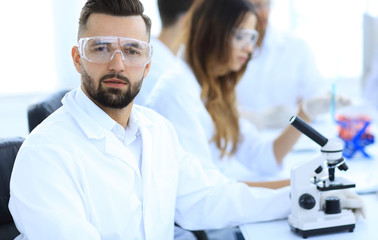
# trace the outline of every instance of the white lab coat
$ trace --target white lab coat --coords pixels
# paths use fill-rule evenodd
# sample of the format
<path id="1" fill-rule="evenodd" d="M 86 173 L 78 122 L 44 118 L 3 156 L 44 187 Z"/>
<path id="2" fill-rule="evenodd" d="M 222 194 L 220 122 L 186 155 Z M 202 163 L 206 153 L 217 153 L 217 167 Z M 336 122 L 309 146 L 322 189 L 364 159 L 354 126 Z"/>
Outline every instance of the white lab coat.
<path id="1" fill-rule="evenodd" d="M 287 188 L 277 191 L 258 188 L 249 188 L 244 184 L 235 182 L 225 178 L 217 171 L 209 169 L 203 170 L 197 159 L 182 150 L 174 130 L 169 122 L 151 110 L 140 106 L 133 106 L 132 115 L 139 128 L 142 139 L 142 162 L 140 170 L 132 154 L 111 131 L 106 130 L 99 119 L 110 118 L 94 104 L 90 110 L 98 112 L 98 118 L 91 118 L 83 109 L 83 103 L 76 100 L 75 95 L 79 93 L 75 90 L 68 93 L 63 100 L 63 106 L 50 116 L 29 135 L 22 146 L 16 159 L 11 179 L 11 195 L 9 207 L 17 227 L 21 234 L 16 240 L 69 240 L 73 239 L 88 240 L 115 240 L 138 239 L 158 240 L 173 239 L 173 221 L 188 229 L 211 228 L 218 228 L 228 225 L 286 217 L 290 206 Z"/>
<path id="2" fill-rule="evenodd" d="M 237 87 L 237 94 L 238 100 L 243 108 L 251 110 L 255 112 L 262 112 L 278 106 L 286 106 L 296 112 L 298 99 L 306 99 L 319 93 L 322 87 L 324 87 L 323 81 L 317 69 L 314 58 L 309 48 L 303 40 L 285 32 L 281 32 L 269 26 L 261 49 L 256 48 L 252 59 L 249 63 L 246 71 Z"/>
<path id="3" fill-rule="evenodd" d="M 214 135 L 214 127 L 212 119 L 201 99 L 201 88 L 192 71 L 186 63 L 182 61 L 178 63 L 158 81 L 146 102 L 146 106 L 150 107 L 166 117 L 172 123 L 176 130 L 182 145 L 185 150 L 194 154 L 199 158 L 204 166 L 210 168 L 217 167 L 228 177 L 240 180 L 263 180 L 260 178 L 269 173 L 275 173 L 281 168 L 277 164 L 273 150 L 273 141 L 270 139 L 266 140 L 259 136 L 260 134 L 253 125 L 243 119 L 240 120 L 240 131 L 242 135 L 237 151 L 232 157 L 228 157 L 220 158 L 220 152 L 215 143 L 210 141 Z"/>
<path id="4" fill-rule="evenodd" d="M 145 101 L 152 90 L 157 81 L 165 71 L 175 64 L 178 59 L 165 44 L 161 42 L 157 37 L 151 37 L 151 43 L 153 47 L 153 53 L 151 61 L 151 67 L 149 73 L 143 81 L 142 87 L 139 93 L 133 102 L 140 105 L 144 105 Z"/>

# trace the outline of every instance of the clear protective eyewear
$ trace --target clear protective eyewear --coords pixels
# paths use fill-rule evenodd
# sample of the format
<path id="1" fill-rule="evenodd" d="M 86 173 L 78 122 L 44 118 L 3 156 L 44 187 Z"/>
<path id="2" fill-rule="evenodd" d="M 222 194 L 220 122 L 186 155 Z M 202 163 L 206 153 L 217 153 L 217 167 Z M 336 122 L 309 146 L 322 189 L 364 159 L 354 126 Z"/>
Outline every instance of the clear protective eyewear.
<path id="1" fill-rule="evenodd" d="M 255 46 L 258 39 L 259 34 L 258 33 L 256 30 L 246 29 L 235 29 L 234 31 L 233 42 L 233 46 L 238 49 L 243 49 L 249 45 L 253 48 Z"/>
<path id="2" fill-rule="evenodd" d="M 94 37 L 82 38 L 79 40 L 78 47 L 81 57 L 85 59 L 90 62 L 99 63 L 107 63 L 111 61 L 118 52 L 120 53 L 123 61 L 126 65 L 135 66 L 143 66 L 147 65 L 150 61 L 152 56 L 152 45 L 146 42 L 135 39 L 129 38 L 110 36 L 96 36 Z"/>

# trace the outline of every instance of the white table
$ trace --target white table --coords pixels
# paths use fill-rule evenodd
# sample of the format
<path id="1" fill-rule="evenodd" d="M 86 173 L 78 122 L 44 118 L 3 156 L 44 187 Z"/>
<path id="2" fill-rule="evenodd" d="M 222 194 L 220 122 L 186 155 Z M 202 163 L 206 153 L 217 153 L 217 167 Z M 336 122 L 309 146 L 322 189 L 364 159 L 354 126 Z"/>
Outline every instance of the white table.
<path id="1" fill-rule="evenodd" d="M 321 235 L 309 236 L 308 239 L 341 240 L 348 240 L 352 239 L 361 240 L 369 240 L 378 239 L 378 196 L 376 192 L 378 188 L 378 143 L 367 147 L 366 149 L 373 158 L 369 159 L 358 157 L 346 161 L 349 167 L 349 171 L 343 172 L 336 169 L 336 177 L 341 176 L 350 180 L 356 183 L 356 191 L 360 193 L 364 201 L 367 211 L 367 215 L 366 219 L 358 219 L 353 233 L 347 231 Z M 259 223 L 252 223 L 239 226 L 243 235 L 246 240 L 272 239 L 276 240 L 298 239 L 302 239 L 302 236 L 298 235 L 291 231 L 287 219 Z M 305 145 L 299 143 L 300 146 L 295 148 L 285 159 L 284 166 L 281 177 L 285 176 L 290 177 L 290 168 L 299 161 L 316 156 L 321 148 L 309 140 Z M 376 141 L 378 142 L 378 136 L 375 132 Z M 328 137 L 324 132 L 319 131 L 327 137 Z"/>

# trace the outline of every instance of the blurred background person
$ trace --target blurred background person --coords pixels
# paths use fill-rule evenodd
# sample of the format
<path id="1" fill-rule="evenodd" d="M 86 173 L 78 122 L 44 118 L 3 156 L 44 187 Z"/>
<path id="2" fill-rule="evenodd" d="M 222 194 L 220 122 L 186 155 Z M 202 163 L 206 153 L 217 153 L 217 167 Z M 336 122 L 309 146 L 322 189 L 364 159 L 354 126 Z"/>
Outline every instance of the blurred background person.
<path id="1" fill-rule="evenodd" d="M 283 130 L 280 135 L 273 139 L 266 139 L 256 130 L 255 126 L 244 119 L 240 118 L 237 106 L 235 88 L 246 68 L 258 36 L 256 29 L 256 22 L 247 28 L 242 25 L 242 20 L 238 18 L 241 10 L 226 1 L 230 8 L 212 6 L 215 2 L 208 3 L 207 8 L 202 10 L 198 7 L 199 1 L 186 16 L 185 20 L 181 23 L 183 27 L 177 36 L 181 36 L 171 48 L 177 50 L 179 45 L 184 46 L 180 57 L 184 60 L 176 61 L 176 64 L 168 66 L 166 72 L 160 77 L 148 98 L 145 105 L 154 109 L 170 120 L 176 128 L 181 142 L 186 150 L 199 156 L 205 166 L 213 167 L 216 165 L 226 175 L 235 179 L 248 181 L 249 185 L 275 188 L 284 186 L 289 184 L 288 180 L 269 182 L 262 182 L 260 178 L 254 178 L 253 173 L 265 175 L 279 170 L 284 158 L 299 138 L 300 133 L 290 126 Z M 298 116 L 309 122 L 323 106 L 319 106 L 317 101 L 307 101 L 298 110 Z M 240 3 L 247 4 L 254 10 L 253 5 L 246 0 Z"/>
<path id="2" fill-rule="evenodd" d="M 274 156 L 272 142 L 257 141 L 253 126 L 244 120 L 246 127 L 239 126 L 239 120 L 236 106 L 234 100 L 235 95 L 234 88 L 236 83 L 244 71 L 258 34 L 255 29 L 257 18 L 252 6 L 247 0 L 197 0 L 187 16 L 183 31 L 184 36 L 181 41 L 185 46 L 183 61 L 179 61 L 161 76 L 153 89 L 146 102 L 146 106 L 154 109 L 171 121 L 177 132 L 180 142 L 185 150 L 197 156 L 206 169 L 219 169 L 215 162 L 231 160 L 240 156 L 240 160 L 255 168 L 260 168 L 274 172 L 279 170 L 280 162 Z M 235 239 L 236 233 L 232 227 L 217 231 L 206 231 L 210 239 Z M 289 185 L 289 180 L 272 182 L 249 182 L 249 186 L 260 186 L 276 188 Z M 268 152 L 265 158 L 254 159 L 264 152 Z M 237 140 L 244 138 L 242 144 L 237 146 Z M 299 135 L 295 132 L 294 142 Z M 275 146 L 281 148 L 281 143 Z M 290 144 L 294 140 L 285 143 Z"/>
<path id="3" fill-rule="evenodd" d="M 197 155 L 201 160 L 203 165 L 210 168 L 215 168 L 217 163 L 223 162 L 227 165 L 221 167 L 224 172 L 232 171 L 232 167 L 228 165 L 238 160 L 249 168 L 264 172 L 273 172 L 278 171 L 283 158 L 300 135 L 294 128 L 290 127 L 279 137 L 274 141 L 262 139 L 252 124 L 240 118 L 235 100 L 235 87 L 245 69 L 258 36 L 255 26 L 257 19 L 252 5 L 246 0 L 236 0 L 234 4 L 227 0 L 215 0 L 201 5 L 202 0 L 198 0 L 187 16 L 183 37 L 180 41 L 185 47 L 181 61 L 173 66 L 159 79 L 146 102 L 146 106 L 152 108 L 170 120 L 176 129 L 181 143 L 184 149 Z M 276 188 L 288 185 L 288 180 L 277 185 L 258 182 L 248 183 L 252 186 L 260 186 Z M 237 170 L 233 177 L 240 180 L 240 174 Z M 304 119 L 309 120 L 301 111 L 300 114 Z"/>
<path id="4" fill-rule="evenodd" d="M 153 46 L 152 64 L 148 76 L 144 79 L 142 87 L 138 95 L 135 99 L 135 103 L 143 105 L 149 94 L 159 78 L 165 71 L 175 65 L 176 62 L 182 60 L 175 56 L 178 50 L 175 43 L 181 33 L 184 22 L 184 17 L 194 0 L 157 0 L 160 19 L 162 24 L 162 28 L 158 37 L 152 36 L 150 41 Z"/>
<path id="5" fill-rule="evenodd" d="M 369 103 L 375 107 L 377 110 L 378 108 L 378 50 L 375 55 L 375 58 L 364 80 L 364 84 L 362 93 L 362 97 L 369 101 Z"/>
<path id="6" fill-rule="evenodd" d="M 301 39 L 287 32 L 280 31 L 269 24 L 269 19 L 271 8 L 271 0 L 249 0 L 255 7 L 259 19 L 257 28 L 260 34 L 256 49 L 254 51 L 252 59 L 248 65 L 247 69 L 236 89 L 238 101 L 241 105 L 242 113 L 260 128 L 278 127 L 280 128 L 287 125 L 289 119 L 297 110 L 298 104 L 305 100 L 315 96 L 321 91 L 324 84 L 316 66 L 314 56 L 305 42 Z M 328 111 L 329 105 L 325 109 L 320 112 Z"/>

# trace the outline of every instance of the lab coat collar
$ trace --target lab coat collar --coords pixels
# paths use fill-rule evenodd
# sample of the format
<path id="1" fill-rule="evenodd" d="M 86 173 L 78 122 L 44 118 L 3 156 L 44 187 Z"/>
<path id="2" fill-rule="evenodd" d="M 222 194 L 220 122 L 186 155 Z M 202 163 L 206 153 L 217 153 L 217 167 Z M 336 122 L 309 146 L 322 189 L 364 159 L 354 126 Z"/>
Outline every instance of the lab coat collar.
<path id="1" fill-rule="evenodd" d="M 146 107 L 135 104 L 133 106 L 133 110 L 131 111 L 131 115 L 135 116 L 133 117 L 137 122 L 139 126 L 139 128 L 147 127 L 151 127 L 151 126 L 155 125 L 154 121 L 153 121 L 145 116 L 143 113 L 143 112 Z"/>
<path id="2" fill-rule="evenodd" d="M 142 138 L 142 164 L 141 169 L 139 169 L 138 160 L 133 155 L 127 147 L 120 141 L 114 141 L 115 135 L 108 133 L 106 137 L 105 149 L 106 153 L 124 161 L 132 168 L 136 176 L 138 176 L 140 181 L 142 181 L 142 175 L 143 177 L 143 182 L 147 181 L 151 182 L 150 178 L 151 178 L 152 167 L 155 162 L 152 162 L 153 156 L 150 154 L 155 151 L 150 151 L 154 146 L 152 141 L 152 137 L 150 132 L 153 127 L 156 127 L 152 121 L 146 117 L 138 110 L 139 106 L 134 105 L 130 116 L 129 123 L 132 122 L 133 128 L 137 128 Z M 154 196 L 147 197 L 148 195 L 145 188 L 143 195 L 143 201 L 146 202 L 149 198 L 154 199 Z M 145 230 L 147 227 L 145 225 Z M 144 205 L 148 203 L 144 203 Z"/>
<path id="3" fill-rule="evenodd" d="M 77 123 L 84 132 L 88 138 L 99 139 L 105 137 L 106 131 L 112 128 L 113 126 L 111 123 L 111 118 L 108 116 L 86 96 L 80 88 L 78 88 L 67 93 L 62 100 L 63 106 L 71 115 L 75 119 Z M 104 122 L 104 124 L 100 124 L 100 122 Z M 110 120 L 105 117 L 107 116 Z M 87 113 L 90 112 L 90 114 Z"/>
<path id="4" fill-rule="evenodd" d="M 99 139 L 105 137 L 107 132 L 112 130 L 117 123 L 108 115 L 87 97 L 80 87 L 77 89 L 73 90 L 66 94 L 62 101 L 63 105 L 67 107 L 67 111 L 70 112 L 74 119 L 75 119 L 87 136 L 89 138 Z M 132 131 L 137 132 L 141 124 L 146 127 L 152 125 L 153 123 L 151 120 L 144 117 L 136 111 L 134 110 L 136 106 L 134 106 L 131 112 L 128 126 Z M 140 121 L 141 117 L 144 121 Z"/>
<path id="5" fill-rule="evenodd" d="M 90 139 L 94 139 L 98 140 L 105 139 L 104 150 L 106 153 L 124 161 L 133 168 L 133 169 L 139 176 L 139 166 L 133 156 L 127 148 L 125 148 L 124 144 L 116 138 L 112 131 L 115 121 L 112 119 L 88 98 L 80 88 L 68 92 L 62 101 L 63 106 L 75 120 L 85 134 Z M 153 126 L 153 122 L 142 114 L 140 110 L 137 110 L 142 107 L 136 105 L 134 106 L 130 116 L 131 116 L 133 128 L 138 128 L 142 136 L 143 145 L 142 160 L 144 162 L 146 157 L 149 157 L 149 153 L 143 149 L 150 149 L 152 144 L 151 140 L 148 136 L 148 130 L 140 131 L 145 127 L 149 127 Z"/>

